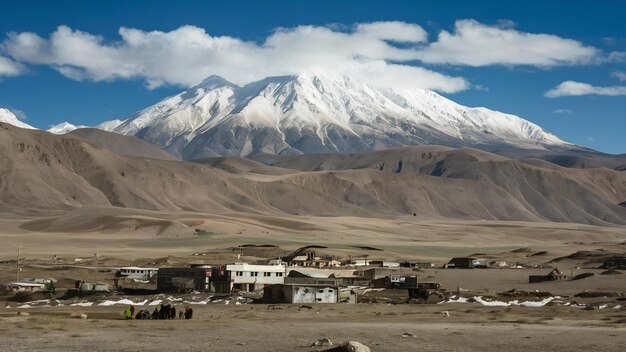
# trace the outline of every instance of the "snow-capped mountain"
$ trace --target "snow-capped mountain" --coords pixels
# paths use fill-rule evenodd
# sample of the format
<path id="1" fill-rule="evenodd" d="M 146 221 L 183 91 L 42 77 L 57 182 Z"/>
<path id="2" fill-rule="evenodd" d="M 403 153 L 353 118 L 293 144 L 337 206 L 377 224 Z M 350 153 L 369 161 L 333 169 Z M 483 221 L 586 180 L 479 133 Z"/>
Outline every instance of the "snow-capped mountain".
<path id="1" fill-rule="evenodd" d="M 4 108 L 0 108 L 0 122 L 8 123 L 17 127 L 29 129 L 35 129 L 35 128 L 19 120 L 13 112 L 8 109 Z"/>
<path id="2" fill-rule="evenodd" d="M 80 125 L 75 125 L 68 122 L 63 122 L 51 127 L 46 131 L 55 134 L 65 134 L 77 129 L 81 128 L 85 128 L 88 126 Z"/>
<path id="3" fill-rule="evenodd" d="M 398 89 L 373 87 L 348 77 L 332 77 L 316 74 L 305 74 L 297 76 L 272 77 L 240 87 L 217 76 L 210 77 L 198 85 L 156 104 L 104 129 L 123 134 L 136 136 L 185 159 L 192 159 L 216 156 L 246 156 L 259 153 L 280 154 L 358 152 L 413 145 L 435 144 L 455 147 L 468 146 L 488 149 L 511 147 L 529 149 L 552 149 L 572 146 L 534 124 L 519 117 L 482 108 L 471 108 L 460 105 L 431 91 L 418 89 Z"/>
<path id="4" fill-rule="evenodd" d="M 77 129 L 90 128 L 90 126 L 82 125 L 75 125 L 71 123 L 67 122 L 62 122 L 48 129 L 47 132 L 55 134 L 65 134 L 73 131 Z M 112 130 L 124 121 L 120 120 L 110 120 L 112 121 L 107 121 L 97 125 L 92 128 L 108 131 Z"/>

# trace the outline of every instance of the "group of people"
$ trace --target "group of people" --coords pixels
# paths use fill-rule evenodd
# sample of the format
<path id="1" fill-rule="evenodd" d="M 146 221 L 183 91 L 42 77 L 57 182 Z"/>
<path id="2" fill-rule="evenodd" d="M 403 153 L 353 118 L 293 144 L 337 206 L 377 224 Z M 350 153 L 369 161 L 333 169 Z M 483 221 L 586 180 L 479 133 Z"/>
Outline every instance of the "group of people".
<path id="1" fill-rule="evenodd" d="M 175 307 L 168 304 L 162 304 L 160 309 L 155 308 L 151 315 L 148 311 L 142 310 L 135 317 L 135 306 L 131 305 L 124 310 L 124 315 L 126 319 L 133 319 L 134 316 L 136 320 L 137 319 L 149 319 L 156 320 L 177 319 L 177 312 Z M 187 306 L 184 311 L 178 312 L 178 319 L 191 319 L 193 315 L 193 310 L 191 307 Z"/>

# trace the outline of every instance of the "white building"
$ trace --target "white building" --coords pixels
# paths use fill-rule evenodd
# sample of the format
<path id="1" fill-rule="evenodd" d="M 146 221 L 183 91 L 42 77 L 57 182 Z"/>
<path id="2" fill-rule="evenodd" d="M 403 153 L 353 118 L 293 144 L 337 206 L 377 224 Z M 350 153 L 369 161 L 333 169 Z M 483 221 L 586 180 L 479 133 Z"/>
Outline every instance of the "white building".
<path id="1" fill-rule="evenodd" d="M 272 285 L 264 288 L 264 303 L 299 303 L 339 303 L 339 288 L 333 285 L 315 284 L 288 284 L 286 285 Z"/>
<path id="2" fill-rule="evenodd" d="M 25 279 L 19 282 L 14 282 L 7 285 L 8 289 L 12 292 L 27 292 L 50 291 L 54 291 L 54 283 L 57 281 L 53 279 Z"/>
<path id="3" fill-rule="evenodd" d="M 128 279 L 142 281 L 148 281 L 154 276 L 158 274 L 158 268 L 153 268 L 131 267 L 122 267 L 115 275 L 119 277 L 124 277 Z"/>
<path id="4" fill-rule="evenodd" d="M 44 291 L 46 286 L 46 285 L 42 283 L 22 282 L 16 282 L 8 284 L 8 289 L 12 292 L 33 292 Z"/>
<path id="5" fill-rule="evenodd" d="M 237 289 L 244 291 L 253 291 L 263 289 L 265 286 L 275 284 L 283 284 L 286 268 L 284 265 L 257 265 L 244 263 L 226 264 L 226 270 L 229 274 L 230 290 Z"/>

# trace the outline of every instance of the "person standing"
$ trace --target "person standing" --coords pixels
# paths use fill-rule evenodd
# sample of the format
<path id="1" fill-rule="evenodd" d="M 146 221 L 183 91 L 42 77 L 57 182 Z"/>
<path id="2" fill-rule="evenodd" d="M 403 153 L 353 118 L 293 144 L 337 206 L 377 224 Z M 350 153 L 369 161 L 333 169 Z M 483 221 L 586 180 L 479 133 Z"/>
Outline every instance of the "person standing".
<path id="1" fill-rule="evenodd" d="M 172 305 L 170 309 L 170 319 L 176 319 L 176 310 L 174 306 Z"/>
<path id="2" fill-rule="evenodd" d="M 126 319 L 132 319 L 132 315 L 130 307 L 127 307 L 124 311 L 125 320 Z"/>

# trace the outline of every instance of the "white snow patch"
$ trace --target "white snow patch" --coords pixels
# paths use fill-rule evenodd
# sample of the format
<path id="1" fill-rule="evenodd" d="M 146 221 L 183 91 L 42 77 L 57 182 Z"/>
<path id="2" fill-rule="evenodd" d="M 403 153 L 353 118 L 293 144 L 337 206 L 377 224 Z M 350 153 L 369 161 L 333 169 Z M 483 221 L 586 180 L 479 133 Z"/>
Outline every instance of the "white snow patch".
<path id="1" fill-rule="evenodd" d="M 99 306 L 108 306 L 121 304 L 122 305 L 136 305 L 141 306 L 147 304 L 148 300 L 145 300 L 141 302 L 134 302 L 128 299 L 122 299 L 117 301 L 107 300 L 100 303 Z"/>
<path id="2" fill-rule="evenodd" d="M 544 299 L 540 301 L 521 301 L 515 300 L 507 302 L 494 300 L 486 300 L 479 296 L 472 297 L 476 302 L 484 306 L 501 307 L 515 306 L 534 307 L 542 307 L 554 300 L 557 297 L 549 297 Z M 469 299 L 464 297 L 460 297 L 452 296 L 451 298 L 441 303 L 469 303 Z"/>

